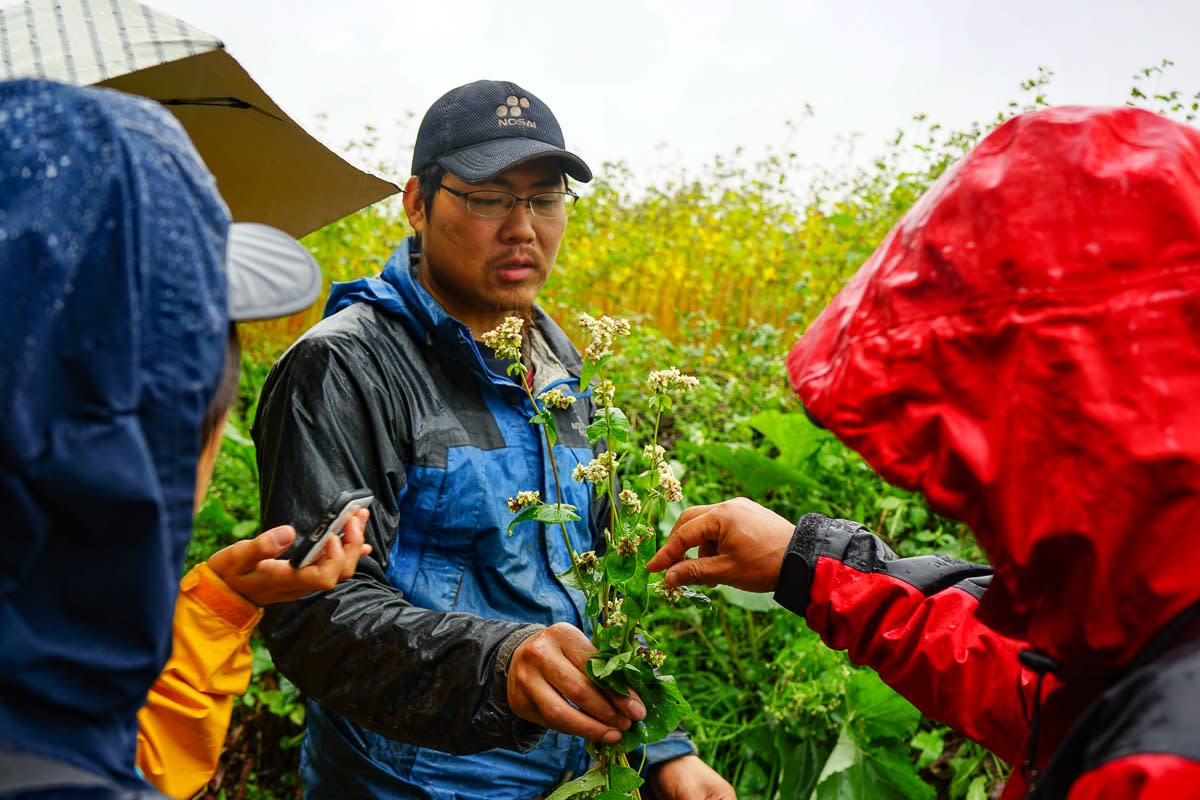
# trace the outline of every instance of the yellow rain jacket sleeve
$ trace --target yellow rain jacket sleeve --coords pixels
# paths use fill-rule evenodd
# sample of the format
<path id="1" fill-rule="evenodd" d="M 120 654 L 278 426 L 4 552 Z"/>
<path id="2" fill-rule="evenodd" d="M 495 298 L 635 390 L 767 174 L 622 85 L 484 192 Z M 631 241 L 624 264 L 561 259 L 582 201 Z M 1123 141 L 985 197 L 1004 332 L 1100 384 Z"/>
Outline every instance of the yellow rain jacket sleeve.
<path id="1" fill-rule="evenodd" d="M 229 588 L 204 562 L 190 571 L 182 580 L 174 615 L 172 654 L 138 714 L 139 725 L 137 763 L 147 781 L 172 798 L 189 798 L 198 792 L 214 775 L 230 721 L 233 699 L 246 691 L 251 677 L 252 656 L 248 640 L 263 611 Z"/>

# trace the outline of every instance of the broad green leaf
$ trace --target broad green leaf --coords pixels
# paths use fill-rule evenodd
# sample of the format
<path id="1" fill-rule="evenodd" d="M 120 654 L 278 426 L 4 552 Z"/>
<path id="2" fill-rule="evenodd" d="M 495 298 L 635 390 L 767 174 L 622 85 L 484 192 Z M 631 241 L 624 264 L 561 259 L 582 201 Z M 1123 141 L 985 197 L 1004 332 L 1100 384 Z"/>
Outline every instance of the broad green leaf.
<path id="1" fill-rule="evenodd" d="M 632 800 L 632 796 L 629 792 L 624 792 L 612 789 L 607 789 L 602 791 L 592 799 L 595 800 Z"/>
<path id="2" fill-rule="evenodd" d="M 763 497 L 777 488 L 788 486 L 798 486 L 812 492 L 822 492 L 821 485 L 802 471 L 770 458 L 758 450 L 743 444 L 730 445 L 714 443 L 698 448 L 706 459 L 729 472 L 735 484 L 750 497 Z"/>
<path id="3" fill-rule="evenodd" d="M 863 745 L 892 740 L 909 740 L 920 720 L 920 713 L 914 706 L 884 683 L 873 670 L 857 670 L 847 682 L 846 694 L 849 723 L 856 737 Z"/>
<path id="4" fill-rule="evenodd" d="M 810 796 L 817 783 L 818 776 L 822 766 L 829 755 L 830 744 L 821 742 L 816 736 L 808 735 L 799 738 L 780 727 L 775 730 L 772 743 L 777 756 L 777 761 L 782 767 L 779 783 L 779 798 L 805 798 Z"/>
<path id="5" fill-rule="evenodd" d="M 781 608 L 770 593 L 753 593 L 730 586 L 718 585 L 715 590 L 727 602 L 735 606 L 752 611 L 759 612 L 773 611 Z"/>
<path id="6" fill-rule="evenodd" d="M 862 798 L 885 800 L 933 800 L 935 793 L 933 787 L 921 780 L 902 745 L 892 749 L 874 746 L 864 751 L 851 737 L 848 729 L 844 727 L 835 746 L 823 768 L 812 796 L 816 800 L 855 800 Z"/>
<path id="7" fill-rule="evenodd" d="M 644 781 L 635 769 L 619 764 L 614 764 L 609 767 L 608 777 L 610 789 L 626 793 L 633 791 L 643 785 Z"/>
<path id="8" fill-rule="evenodd" d="M 251 536 L 257 532 L 259 526 L 257 521 L 253 520 L 243 520 L 235 524 L 232 530 L 232 534 L 235 538 L 240 539 L 246 538 Z"/>
<path id="9" fill-rule="evenodd" d="M 581 392 L 585 391 L 588 387 L 593 379 L 610 359 L 611 354 L 603 357 L 596 361 L 584 360 L 582 366 L 580 375 L 579 390 Z"/>
<path id="10" fill-rule="evenodd" d="M 638 565 L 638 558 L 634 555 L 623 556 L 614 549 L 606 554 L 603 561 L 604 569 L 610 582 L 616 584 L 623 584 L 635 575 Z"/>
<path id="11" fill-rule="evenodd" d="M 830 437 L 827 433 L 813 425 L 803 413 L 788 413 L 777 411 L 768 411 L 756 415 L 750 418 L 747 423 L 750 427 L 759 432 L 779 451 L 779 461 L 790 467 L 799 467 L 808 461 L 819 445 Z"/>
<path id="12" fill-rule="evenodd" d="M 631 687 L 639 694 L 647 709 L 646 717 L 636 732 L 632 726 L 624 738 L 625 746 L 630 749 L 640 743 L 659 741 L 678 726 L 692 709 L 684 698 L 672 676 L 629 672 Z"/>
<path id="13" fill-rule="evenodd" d="M 564 504 L 544 504 L 532 507 L 535 511 L 534 516 L 536 520 L 545 524 L 554 524 L 575 522 L 581 520 L 574 505 Z"/>
<path id="14" fill-rule="evenodd" d="M 604 787 L 604 775 L 597 769 L 592 769 L 581 776 L 558 787 L 546 800 L 565 800 Z"/>
<path id="15" fill-rule="evenodd" d="M 513 535 L 515 526 L 523 522 L 536 520 L 538 511 L 543 506 L 536 505 L 522 509 L 514 518 L 510 523 L 507 530 L 509 536 Z"/>
<path id="16" fill-rule="evenodd" d="M 631 435 L 631 430 L 629 420 L 621 409 L 613 407 L 597 411 L 593 421 L 587 428 L 588 441 L 593 444 L 602 439 L 610 439 L 609 444 L 629 442 Z"/>

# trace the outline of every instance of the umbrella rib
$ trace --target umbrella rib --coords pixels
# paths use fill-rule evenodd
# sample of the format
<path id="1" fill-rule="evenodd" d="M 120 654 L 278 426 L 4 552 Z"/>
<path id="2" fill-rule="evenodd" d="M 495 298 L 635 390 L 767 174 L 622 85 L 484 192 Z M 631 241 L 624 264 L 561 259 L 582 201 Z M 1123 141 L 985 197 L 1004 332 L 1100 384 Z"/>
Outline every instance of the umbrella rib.
<path id="1" fill-rule="evenodd" d="M 165 106 L 190 106 L 228 107 L 255 111 L 279 122 L 283 122 L 284 120 L 266 110 L 238 98 L 228 97 L 169 98 L 156 101 Z"/>

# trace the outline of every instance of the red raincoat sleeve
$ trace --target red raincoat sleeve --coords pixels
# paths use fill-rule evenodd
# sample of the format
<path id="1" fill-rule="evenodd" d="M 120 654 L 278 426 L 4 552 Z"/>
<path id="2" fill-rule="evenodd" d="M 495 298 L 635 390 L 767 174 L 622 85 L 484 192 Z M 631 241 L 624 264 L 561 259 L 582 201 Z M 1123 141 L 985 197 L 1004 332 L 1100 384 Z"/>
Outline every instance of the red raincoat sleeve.
<path id="1" fill-rule="evenodd" d="M 1067 800 L 1176 800 L 1180 798 L 1196 797 L 1200 792 L 1200 763 L 1170 754 L 1155 755 L 1137 754 L 1109 762 L 1085 774 L 1072 787 Z"/>
<path id="2" fill-rule="evenodd" d="M 900 558 L 878 538 L 857 523 L 810 514 L 801 519 L 784 562 L 775 599 L 804 618 L 831 648 L 847 650 L 852 662 L 874 668 L 886 683 L 928 716 L 963 733 L 1011 764 L 1019 763 L 1029 727 L 1022 707 L 1021 692 L 1031 702 L 1035 676 L 1017 661 L 1023 643 L 995 633 L 976 619 L 975 609 L 991 578 L 991 568 L 936 555 Z"/>

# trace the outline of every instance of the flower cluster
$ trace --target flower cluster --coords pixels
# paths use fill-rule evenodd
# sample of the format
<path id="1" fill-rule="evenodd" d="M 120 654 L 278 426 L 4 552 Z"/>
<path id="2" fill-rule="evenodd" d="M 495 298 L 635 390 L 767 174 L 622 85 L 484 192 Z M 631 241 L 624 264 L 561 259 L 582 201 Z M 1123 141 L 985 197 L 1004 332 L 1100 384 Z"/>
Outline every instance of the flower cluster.
<path id="1" fill-rule="evenodd" d="M 669 585 L 664 581 L 659 581 L 651 586 L 656 595 L 664 599 L 673 604 L 677 604 L 684 596 L 684 591 L 683 587 L 673 587 Z"/>
<path id="2" fill-rule="evenodd" d="M 608 479 L 611 474 L 615 473 L 619 462 L 617 458 L 612 451 L 606 451 L 597 456 L 587 465 L 577 464 L 572 473 L 573 479 L 578 482 L 587 481 L 593 483 L 602 483 Z"/>
<path id="3" fill-rule="evenodd" d="M 585 571 L 590 571 L 596 569 L 599 564 L 599 560 L 594 550 L 590 550 L 579 553 L 577 558 L 577 562 L 581 570 Z"/>
<path id="4" fill-rule="evenodd" d="M 521 356 L 522 333 L 524 326 L 524 322 L 520 317 L 511 316 L 505 318 L 498 327 L 483 334 L 482 339 L 483 343 L 493 350 L 499 359 L 516 362 L 520 362 Z"/>
<path id="5" fill-rule="evenodd" d="M 605 610 L 605 618 L 607 626 L 619 626 L 625 624 L 627 618 L 622 610 L 623 602 L 623 598 L 617 597 L 607 603 Z"/>
<path id="6" fill-rule="evenodd" d="M 539 504 L 541 502 L 539 490 L 531 491 L 519 491 L 516 497 L 511 497 L 507 499 L 507 506 L 512 513 L 517 513 L 526 508 Z"/>
<path id="7" fill-rule="evenodd" d="M 648 384 L 651 391 L 656 394 L 664 394 L 673 389 L 689 390 L 699 385 L 699 378 L 681 373 L 677 368 L 673 367 L 665 370 L 651 371 L 648 376 Z"/>
<path id="8" fill-rule="evenodd" d="M 642 505 L 641 500 L 637 493 L 630 489 L 623 489 L 618 496 L 623 508 L 636 515 L 641 511 Z"/>
<path id="9" fill-rule="evenodd" d="M 666 655 L 663 651 L 642 646 L 636 650 L 638 656 L 644 660 L 647 664 L 656 669 L 661 667 L 665 663 Z"/>
<path id="10" fill-rule="evenodd" d="M 611 408 L 614 404 L 615 390 L 615 386 L 611 380 L 605 378 L 600 380 L 594 391 L 594 397 L 596 408 Z"/>
<path id="11" fill-rule="evenodd" d="M 630 323 L 626 320 L 602 315 L 598 320 L 585 313 L 581 313 L 578 318 L 578 322 L 589 334 L 591 339 L 582 356 L 587 360 L 595 362 L 611 354 L 614 337 L 627 335 L 631 332 Z"/>
<path id="12" fill-rule="evenodd" d="M 653 467 L 665 459 L 665 447 L 655 444 L 647 444 L 643 449 L 643 456 Z"/>
<path id="13" fill-rule="evenodd" d="M 544 392 L 536 398 L 546 407 L 563 410 L 570 408 L 577 400 L 575 396 L 564 393 L 561 389 L 555 388 Z"/>
<path id="14" fill-rule="evenodd" d="M 669 501 L 681 501 L 683 496 L 681 483 L 675 476 L 671 466 L 666 460 L 660 460 L 656 466 L 658 480 L 663 496 Z"/>

